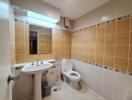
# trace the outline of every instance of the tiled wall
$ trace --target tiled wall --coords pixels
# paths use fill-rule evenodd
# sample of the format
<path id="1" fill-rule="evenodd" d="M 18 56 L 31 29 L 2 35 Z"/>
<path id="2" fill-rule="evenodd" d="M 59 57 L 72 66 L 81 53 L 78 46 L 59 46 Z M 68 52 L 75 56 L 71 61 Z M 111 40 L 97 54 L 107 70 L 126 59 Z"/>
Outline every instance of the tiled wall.
<path id="1" fill-rule="evenodd" d="M 56 59 L 69 58 L 70 58 L 71 54 L 71 32 L 69 32 L 61 30 L 53 30 L 52 41 L 52 48 L 53 54 L 54 54 Z"/>
<path id="2" fill-rule="evenodd" d="M 92 63 L 101 65 L 105 66 L 118 70 L 122 72 L 132 72 L 132 34 L 131 36 L 132 28 L 132 17 L 130 16 L 122 16 L 124 17 L 114 19 L 106 22 L 102 23 L 80 30 L 73 32 L 71 38 L 72 42 L 71 49 L 71 57 L 85 61 L 91 62 Z"/>
<path id="3" fill-rule="evenodd" d="M 44 54 L 30 55 L 29 52 L 29 26 L 28 24 L 24 24 L 22 23 L 16 22 L 16 33 L 15 31 L 16 39 L 15 37 L 16 43 L 16 63 L 20 63 L 29 62 L 37 60 L 42 60 L 56 58 L 54 59 L 59 59 L 65 57 L 70 57 L 70 32 L 54 29 L 53 28 L 52 39 L 52 53 L 50 54 Z"/>
<path id="4" fill-rule="evenodd" d="M 132 100 L 132 76 L 127 74 L 122 73 L 114 71 L 114 70 L 107 68 L 101 67 L 91 64 L 81 61 L 77 60 L 74 60 L 72 59 L 74 66 L 77 72 L 79 72 L 81 74 L 82 82 L 88 86 L 88 87 L 92 89 L 96 92 L 100 94 L 102 96 L 107 100 Z"/>

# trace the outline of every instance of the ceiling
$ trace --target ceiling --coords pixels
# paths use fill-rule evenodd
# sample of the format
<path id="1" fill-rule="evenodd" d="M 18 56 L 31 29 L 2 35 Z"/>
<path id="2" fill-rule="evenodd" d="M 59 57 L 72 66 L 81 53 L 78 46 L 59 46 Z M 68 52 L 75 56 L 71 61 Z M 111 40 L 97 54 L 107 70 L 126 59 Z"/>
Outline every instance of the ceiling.
<path id="1" fill-rule="evenodd" d="M 59 9 L 61 14 L 61 16 L 70 18 L 70 19 L 74 20 L 87 13 L 91 11 L 96 8 L 97 8 L 106 3 L 111 0 L 41 0 Z"/>

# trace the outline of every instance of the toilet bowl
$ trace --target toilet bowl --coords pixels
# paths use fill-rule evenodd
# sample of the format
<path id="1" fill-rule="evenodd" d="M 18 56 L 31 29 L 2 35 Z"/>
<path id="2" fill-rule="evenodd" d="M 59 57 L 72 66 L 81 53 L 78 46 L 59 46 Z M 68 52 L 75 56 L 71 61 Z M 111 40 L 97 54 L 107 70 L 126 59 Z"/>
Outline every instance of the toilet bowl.
<path id="1" fill-rule="evenodd" d="M 66 73 L 64 73 L 69 79 L 77 82 L 81 80 L 81 77 L 79 73 L 75 71 L 69 71 Z"/>
<path id="2" fill-rule="evenodd" d="M 80 83 L 81 79 L 81 77 L 79 73 L 75 71 L 73 71 L 73 62 L 72 64 L 71 60 L 67 59 L 63 59 L 61 63 L 61 71 L 64 81 L 68 83 L 69 85 L 75 89 L 80 89 L 81 87 Z"/>

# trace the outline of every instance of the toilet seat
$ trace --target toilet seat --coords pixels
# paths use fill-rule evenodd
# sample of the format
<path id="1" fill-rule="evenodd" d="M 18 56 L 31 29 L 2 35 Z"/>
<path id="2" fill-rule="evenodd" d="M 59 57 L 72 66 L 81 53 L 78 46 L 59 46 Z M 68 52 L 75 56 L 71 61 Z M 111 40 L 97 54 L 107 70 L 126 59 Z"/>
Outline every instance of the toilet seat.
<path id="1" fill-rule="evenodd" d="M 81 76 L 78 72 L 74 71 L 73 70 L 73 62 L 72 64 L 71 60 L 67 59 L 63 59 L 61 65 L 61 73 L 63 73 L 66 77 L 72 81 L 77 82 L 79 82 L 81 80 Z"/>
<path id="2" fill-rule="evenodd" d="M 81 79 L 81 77 L 79 73 L 75 71 L 68 71 L 68 72 L 64 74 L 71 80 L 76 81 L 80 81 Z"/>

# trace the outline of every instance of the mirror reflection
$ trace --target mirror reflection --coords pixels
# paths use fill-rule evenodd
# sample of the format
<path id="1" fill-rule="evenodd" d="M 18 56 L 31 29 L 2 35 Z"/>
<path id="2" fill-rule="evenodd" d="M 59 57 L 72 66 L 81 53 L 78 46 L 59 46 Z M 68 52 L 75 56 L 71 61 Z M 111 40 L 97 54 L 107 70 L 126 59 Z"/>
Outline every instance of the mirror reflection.
<path id="1" fill-rule="evenodd" d="M 29 44 L 30 48 L 30 54 L 50 54 L 52 51 L 52 29 L 44 27 L 34 25 L 30 24 L 29 27 L 29 42 L 30 46 Z"/>

